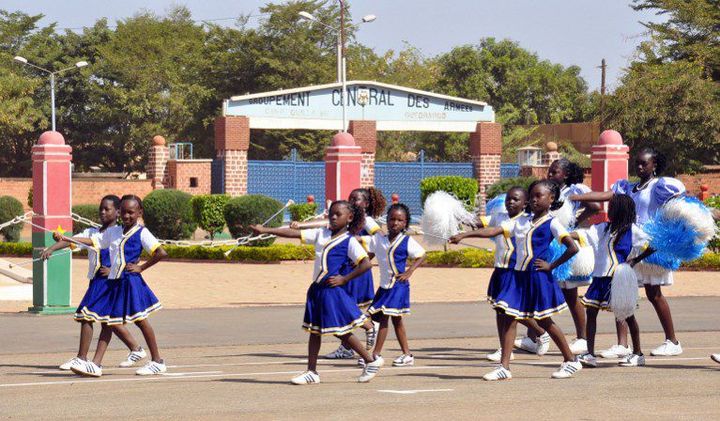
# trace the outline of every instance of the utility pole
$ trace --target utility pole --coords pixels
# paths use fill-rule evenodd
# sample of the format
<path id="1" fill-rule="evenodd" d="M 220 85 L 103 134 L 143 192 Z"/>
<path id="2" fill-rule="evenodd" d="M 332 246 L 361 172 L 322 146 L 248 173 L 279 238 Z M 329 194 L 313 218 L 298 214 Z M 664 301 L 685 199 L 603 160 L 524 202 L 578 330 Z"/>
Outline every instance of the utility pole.
<path id="1" fill-rule="evenodd" d="M 601 61 L 601 84 L 600 91 L 601 95 L 599 108 L 600 114 L 600 131 L 604 130 L 605 114 L 605 106 L 606 84 L 606 62 L 604 58 Z"/>

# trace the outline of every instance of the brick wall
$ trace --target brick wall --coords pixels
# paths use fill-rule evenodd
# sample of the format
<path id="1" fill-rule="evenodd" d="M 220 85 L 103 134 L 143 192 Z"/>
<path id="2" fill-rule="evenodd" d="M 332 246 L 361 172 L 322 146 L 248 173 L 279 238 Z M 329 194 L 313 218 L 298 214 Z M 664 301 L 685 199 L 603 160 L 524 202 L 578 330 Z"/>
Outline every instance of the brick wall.
<path id="1" fill-rule="evenodd" d="M 690 194 L 697 195 L 700 193 L 700 185 L 705 184 L 709 187 L 708 193 L 711 195 L 720 195 L 720 166 L 706 166 L 704 170 L 698 174 L 692 175 L 683 174 L 676 177 L 679 179 L 685 184 L 686 188 Z"/>
<path id="2" fill-rule="evenodd" d="M 250 142 L 249 118 L 242 116 L 222 116 L 216 117 L 214 126 L 215 132 L 215 147 L 216 151 L 223 150 L 248 150 Z"/>
<path id="3" fill-rule="evenodd" d="M 586 154 L 591 154 L 591 147 L 597 143 L 600 133 L 599 122 L 585 122 L 583 123 L 569 123 L 549 124 L 522 126 L 526 128 L 534 128 L 534 131 L 524 141 L 528 143 L 534 141 L 544 144 L 549 141 L 568 141 L 580 152 Z"/>
<path id="4" fill-rule="evenodd" d="M 225 172 L 224 177 L 225 193 L 231 196 L 239 196 L 247 194 L 247 177 L 248 173 L 247 150 L 217 150 L 217 158 L 224 160 Z"/>
<path id="5" fill-rule="evenodd" d="M 162 189 L 167 182 L 169 175 L 167 166 L 167 162 L 169 158 L 169 148 L 164 145 L 153 145 L 150 149 L 149 154 L 149 158 L 147 170 L 147 177 L 151 182 L 155 189 Z"/>
<path id="6" fill-rule="evenodd" d="M 477 203 L 480 210 L 484 209 L 487 187 L 500 180 L 500 169 L 502 149 L 502 126 L 497 123 L 478 123 L 476 127 L 476 131 L 470 134 L 469 141 L 469 147 L 472 159 L 473 169 L 473 173 L 478 183 L 479 197 Z"/>
<path id="7" fill-rule="evenodd" d="M 212 160 L 198 159 L 192 160 L 170 160 L 167 162 L 168 176 L 168 184 L 166 187 L 183 191 L 195 195 L 211 193 L 211 170 Z"/>
<path id="8" fill-rule="evenodd" d="M 375 164 L 375 153 L 370 153 L 362 152 L 361 169 L 361 187 L 369 187 L 374 186 Z"/>
<path id="9" fill-rule="evenodd" d="M 361 147 L 363 153 L 370 153 L 374 154 L 376 152 L 377 140 L 376 121 L 358 120 L 353 120 L 349 122 L 348 131 L 354 138 L 356 145 Z"/>

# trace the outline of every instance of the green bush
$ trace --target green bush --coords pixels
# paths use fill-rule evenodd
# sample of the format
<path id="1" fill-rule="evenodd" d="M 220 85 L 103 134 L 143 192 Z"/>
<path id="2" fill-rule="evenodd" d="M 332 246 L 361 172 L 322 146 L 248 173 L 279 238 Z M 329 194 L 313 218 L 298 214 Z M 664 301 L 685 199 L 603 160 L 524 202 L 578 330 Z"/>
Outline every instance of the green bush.
<path id="1" fill-rule="evenodd" d="M 212 195 L 199 195 L 192 198 L 191 203 L 194 217 L 201 229 L 207 231 L 210 235 L 212 241 L 216 234 L 222 232 L 225 225 L 224 212 L 224 207 L 230 199 L 229 195 L 221 194 L 216 194 Z"/>
<path id="2" fill-rule="evenodd" d="M 32 209 L 33 207 L 33 189 L 32 185 L 29 189 L 28 193 L 27 202 L 28 207 Z"/>
<path id="3" fill-rule="evenodd" d="M 297 221 L 299 222 L 304 221 L 314 216 L 317 210 L 317 203 L 304 203 L 302 204 L 293 204 L 288 207 L 288 211 L 290 214 L 292 221 Z"/>
<path id="4" fill-rule="evenodd" d="M 72 206 L 72 212 L 92 221 L 99 224 L 101 223 L 99 216 L 99 206 L 90 204 L 83 204 L 79 205 Z M 73 221 L 73 225 L 72 229 L 73 233 L 78 233 L 85 229 L 89 227 L 87 224 L 76 221 Z"/>
<path id="5" fill-rule="evenodd" d="M 705 200 L 705 204 L 710 207 L 720 209 L 720 196 L 713 196 Z M 720 252 L 720 237 L 716 236 L 709 242 L 708 248 L 715 252 Z M 716 222 L 716 223 L 720 231 L 720 222 Z"/>
<path id="6" fill-rule="evenodd" d="M 190 238 L 196 229 L 197 225 L 193 217 L 192 207 L 190 203 L 192 198 L 190 194 L 178 190 L 170 189 L 161 189 L 149 193 L 143 201 L 144 210 L 144 214 L 143 218 L 148 229 L 157 237 L 163 239 L 177 240 Z"/>
<path id="7" fill-rule="evenodd" d="M 33 248 L 32 243 L 28 242 L 17 242 L 13 243 L 3 242 L 0 245 L 0 255 L 9 256 L 31 256 L 33 252 Z"/>
<path id="8" fill-rule="evenodd" d="M 473 208 L 475 204 L 475 199 L 478 192 L 478 185 L 475 179 L 457 176 L 436 176 L 423 179 L 420 184 L 421 202 L 424 204 L 426 198 L 435 191 L 444 191 L 454 195 L 461 201 L 465 203 L 469 208 Z"/>
<path id="9" fill-rule="evenodd" d="M 242 237 L 253 233 L 248 227 L 253 224 L 262 224 L 271 216 L 282 208 L 283 204 L 276 200 L 267 196 L 261 195 L 246 195 L 230 199 L 225 206 L 224 213 L 225 220 L 229 230 L 234 238 Z M 279 227 L 283 220 L 282 212 L 266 225 L 272 227 Z M 252 246 L 266 246 L 273 243 L 274 239 L 253 242 Z"/>
<path id="10" fill-rule="evenodd" d="M 425 265 L 432 266 L 471 268 L 492 268 L 494 265 L 494 254 L 492 251 L 469 248 L 449 251 L 429 251 L 426 258 Z"/>
<path id="11" fill-rule="evenodd" d="M 531 183 L 538 179 L 534 177 L 530 176 L 531 177 L 521 177 L 507 178 L 501 179 L 497 182 L 488 187 L 487 191 L 486 189 L 487 201 L 499 195 L 506 193 L 511 187 L 515 186 L 519 186 L 524 188 L 527 190 Z"/>
<path id="12" fill-rule="evenodd" d="M 11 196 L 2 196 L 0 199 L 0 223 L 3 223 L 24 214 L 24 209 L 22 203 L 18 200 Z M 8 226 L 0 230 L 0 234 L 2 234 L 5 240 L 9 242 L 19 242 L 21 232 L 24 224 L 20 223 Z"/>

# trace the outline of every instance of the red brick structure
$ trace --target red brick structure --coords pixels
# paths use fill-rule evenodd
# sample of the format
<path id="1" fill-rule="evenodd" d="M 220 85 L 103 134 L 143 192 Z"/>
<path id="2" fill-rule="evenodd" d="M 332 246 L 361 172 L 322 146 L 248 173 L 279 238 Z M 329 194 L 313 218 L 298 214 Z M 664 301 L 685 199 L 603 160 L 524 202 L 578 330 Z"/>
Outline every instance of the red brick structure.
<path id="1" fill-rule="evenodd" d="M 167 162 L 168 178 L 167 187 L 183 191 L 195 195 L 211 193 L 211 170 L 212 160 L 208 159 L 192 159 L 190 160 L 170 160 Z"/>
<path id="2" fill-rule="evenodd" d="M 247 176 L 248 168 L 247 157 L 250 141 L 250 137 L 249 118 L 241 116 L 223 116 L 215 118 L 215 140 L 216 158 L 223 161 L 224 169 L 223 173 L 224 181 L 225 193 L 231 196 L 238 196 L 247 194 Z"/>
<path id="3" fill-rule="evenodd" d="M 486 189 L 500 179 L 500 169 L 502 149 L 502 126 L 498 123 L 482 122 L 477 124 L 475 132 L 471 133 L 469 139 L 473 168 L 473 172 L 479 186 L 479 196 L 483 203 L 478 203 L 479 209 L 484 209 L 484 204 L 486 197 Z"/>
<path id="4" fill-rule="evenodd" d="M 167 181 L 168 175 L 166 164 L 169 159 L 169 150 L 166 144 L 165 138 L 157 134 L 153 139 L 152 147 L 149 152 L 149 156 L 147 172 L 147 178 L 150 179 L 153 189 L 160 189 L 164 188 Z"/>
<path id="5" fill-rule="evenodd" d="M 375 165 L 375 158 L 377 143 L 376 121 L 358 120 L 354 120 L 349 122 L 348 132 L 354 137 L 356 145 L 361 147 L 362 158 L 361 167 L 361 179 L 360 183 L 361 187 L 369 187 L 374 185 Z"/>

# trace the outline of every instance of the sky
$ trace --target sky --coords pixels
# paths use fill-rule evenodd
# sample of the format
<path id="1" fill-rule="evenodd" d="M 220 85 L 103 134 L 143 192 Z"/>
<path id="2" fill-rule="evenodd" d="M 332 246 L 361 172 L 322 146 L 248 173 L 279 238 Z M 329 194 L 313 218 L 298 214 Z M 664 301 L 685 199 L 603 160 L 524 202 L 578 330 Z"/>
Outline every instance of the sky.
<path id="1" fill-rule="evenodd" d="M 499 0 L 492 2 L 484 0 L 348 0 L 355 21 L 359 21 L 362 16 L 374 13 L 378 20 L 361 26 L 357 33 L 357 40 L 381 54 L 389 50 L 401 50 L 407 42 L 416 47 L 428 58 L 449 51 L 456 46 L 477 43 L 481 38 L 492 37 L 517 41 L 521 47 L 537 53 L 540 58 L 567 66 L 577 65 L 582 69 L 581 74 L 591 89 L 599 89 L 601 79 L 599 66 L 603 57 L 607 63 L 607 86 L 611 90 L 618 85 L 618 79 L 632 58 L 636 47 L 645 37 L 646 29 L 640 22 L 660 20 L 653 12 L 636 12 L 629 7 L 629 0 Z M 216 0 L 126 0 L 120 1 L 98 0 L 1 0 L 0 9 L 46 15 L 41 24 L 57 23 L 59 28 L 80 28 L 92 25 L 99 18 L 106 17 L 110 23 L 129 17 L 142 10 L 150 10 L 161 15 L 174 5 L 184 5 L 191 11 L 194 19 L 201 20 L 232 18 L 242 14 L 259 14 L 259 9 L 270 0 L 242 0 L 238 1 Z M 233 19 L 225 19 L 214 23 L 232 25 Z M 255 16 L 250 23 L 258 22 Z"/>

